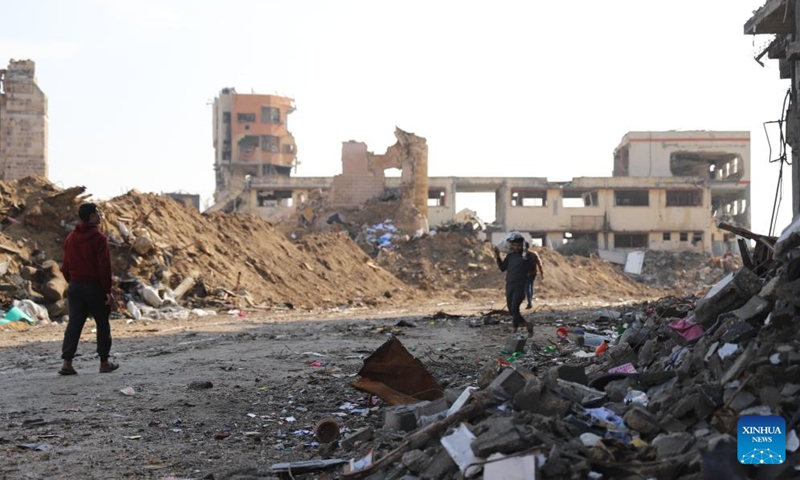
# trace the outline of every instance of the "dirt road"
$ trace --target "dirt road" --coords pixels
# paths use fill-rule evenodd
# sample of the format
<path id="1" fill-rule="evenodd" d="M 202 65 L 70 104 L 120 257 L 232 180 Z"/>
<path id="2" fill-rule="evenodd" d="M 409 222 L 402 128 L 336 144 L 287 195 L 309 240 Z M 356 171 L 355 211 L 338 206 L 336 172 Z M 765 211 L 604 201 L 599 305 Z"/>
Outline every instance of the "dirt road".
<path id="1" fill-rule="evenodd" d="M 61 377 L 56 374 L 64 325 L 53 325 L 22 332 L 4 332 L 0 339 L 0 457 L 0 478 L 180 478 L 269 478 L 272 463 L 324 458 L 355 458 L 364 452 L 347 452 L 316 443 L 311 430 L 320 419 L 335 416 L 346 433 L 368 425 L 380 428 L 384 420 L 380 405 L 366 405 L 366 396 L 350 386 L 365 357 L 394 334 L 416 355 L 445 387 L 461 389 L 474 383 L 476 371 L 488 360 L 502 357 L 500 350 L 511 329 L 508 321 L 486 327 L 478 313 L 502 306 L 489 300 L 465 304 L 431 302 L 393 311 L 354 309 L 299 313 L 294 311 L 250 313 L 243 317 L 219 316 L 176 321 L 113 321 L 114 343 L 112 354 L 121 364 L 121 369 L 111 374 L 98 374 L 91 320 L 87 323 L 75 363 L 78 376 Z M 586 319 L 601 305 L 587 300 L 551 305 L 533 315 L 539 325 L 534 340 L 541 347 L 554 335 L 553 319 Z M 400 439 L 379 437 L 370 444 L 378 456 Z M 458 319 L 431 319 L 436 311 L 468 315 Z M 416 328 L 394 326 L 401 318 L 414 323 Z M 212 388 L 191 388 L 192 382 L 211 382 Z M 131 387 L 135 393 L 129 396 L 120 391 Z"/>

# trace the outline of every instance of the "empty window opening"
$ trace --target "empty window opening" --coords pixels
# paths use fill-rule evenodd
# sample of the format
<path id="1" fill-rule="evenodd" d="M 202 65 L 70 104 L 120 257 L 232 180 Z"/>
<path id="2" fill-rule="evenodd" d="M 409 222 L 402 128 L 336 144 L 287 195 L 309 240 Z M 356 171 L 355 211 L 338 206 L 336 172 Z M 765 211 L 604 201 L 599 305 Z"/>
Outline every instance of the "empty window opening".
<path id="1" fill-rule="evenodd" d="M 269 123 L 280 124 L 280 111 L 278 108 L 267 106 L 261 106 L 261 123 Z"/>
<path id="2" fill-rule="evenodd" d="M 688 241 L 688 233 L 686 232 L 681 232 L 680 235 L 680 240 L 681 242 L 685 242 Z"/>
<path id="3" fill-rule="evenodd" d="M 531 238 L 530 242 L 531 246 L 540 247 L 544 247 L 546 240 L 546 233 L 533 232 L 529 232 Z"/>
<path id="4" fill-rule="evenodd" d="M 703 239 L 703 232 L 694 232 L 692 238 L 692 243 L 696 245 L 697 244 L 702 243 Z"/>
<path id="5" fill-rule="evenodd" d="M 666 197 L 666 207 L 691 206 L 702 206 L 702 191 L 698 190 L 668 190 Z"/>
<path id="6" fill-rule="evenodd" d="M 498 207 L 498 202 L 500 202 L 499 193 L 495 191 L 482 191 L 480 192 L 455 192 L 454 197 L 450 199 L 446 199 L 448 206 L 453 207 L 455 212 L 459 212 L 466 208 L 477 212 L 477 216 L 485 223 L 494 222 L 495 218 L 499 218 Z"/>
<path id="7" fill-rule="evenodd" d="M 262 151 L 269 152 L 278 153 L 280 150 L 280 141 L 279 137 L 270 135 L 261 135 L 261 147 Z"/>
<path id="8" fill-rule="evenodd" d="M 296 152 L 296 146 L 293 144 L 285 144 L 283 147 L 283 152 L 289 154 L 295 154 Z"/>
<path id="9" fill-rule="evenodd" d="M 671 239 L 671 233 L 669 232 L 664 232 L 662 235 L 663 242 L 664 241 L 670 241 Z"/>
<path id="10" fill-rule="evenodd" d="M 564 190 L 562 193 L 562 206 L 565 208 L 580 208 L 594 206 L 598 205 L 598 191 L 576 191 Z"/>
<path id="11" fill-rule="evenodd" d="M 231 113 L 229 112 L 223 112 L 223 123 L 230 123 L 231 121 Z"/>
<path id="12" fill-rule="evenodd" d="M 649 190 L 619 190 L 615 192 L 615 206 L 649 206 Z"/>
<path id="13" fill-rule="evenodd" d="M 614 248 L 644 248 L 648 247 L 648 235 L 643 233 L 639 234 L 624 234 L 618 233 L 614 235 Z"/>
<path id="14" fill-rule="evenodd" d="M 255 113 L 238 113 L 237 116 L 237 122 L 242 123 L 255 122 L 256 117 Z"/>
<path id="15" fill-rule="evenodd" d="M 238 148 L 239 152 L 243 157 L 245 159 L 250 159 L 250 157 L 258 146 L 259 144 L 259 137 L 257 136 L 248 135 L 241 138 L 238 142 Z"/>
<path id="16" fill-rule="evenodd" d="M 546 199 L 547 195 L 546 190 L 516 190 L 511 192 L 511 206 L 518 207 L 542 207 L 547 205 Z"/>
<path id="17" fill-rule="evenodd" d="M 740 213 L 742 214 L 746 213 L 747 209 L 747 201 L 746 199 L 742 199 L 740 202 L 741 207 L 740 208 Z"/>
<path id="18" fill-rule="evenodd" d="M 285 191 L 278 190 L 274 191 L 261 191 L 257 192 L 257 203 L 259 207 L 291 206 L 293 205 L 292 191 L 289 190 Z"/>
<path id="19" fill-rule="evenodd" d="M 694 177 L 702 177 L 717 180 L 740 180 L 744 174 L 743 162 L 740 156 L 736 154 L 723 152 L 692 152 L 682 151 L 671 153 L 670 158 L 670 169 L 673 176 Z"/>
<path id="20" fill-rule="evenodd" d="M 429 189 L 428 196 L 427 205 L 431 207 L 443 207 L 446 205 L 445 202 L 446 195 L 444 190 Z"/>

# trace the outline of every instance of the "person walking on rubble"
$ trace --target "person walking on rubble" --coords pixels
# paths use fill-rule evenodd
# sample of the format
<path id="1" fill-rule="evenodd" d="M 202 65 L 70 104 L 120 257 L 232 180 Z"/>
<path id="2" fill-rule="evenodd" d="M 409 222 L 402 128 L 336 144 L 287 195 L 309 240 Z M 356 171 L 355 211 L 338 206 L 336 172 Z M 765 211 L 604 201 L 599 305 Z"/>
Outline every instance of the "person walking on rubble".
<path id="1" fill-rule="evenodd" d="M 69 284 L 67 292 L 69 308 L 69 319 L 62 346 L 62 366 L 58 373 L 62 375 L 73 375 L 78 374 L 72 364 L 87 317 L 92 316 L 96 322 L 97 352 L 100 358 L 99 373 L 110 373 L 120 367 L 116 363 L 109 361 L 109 357 L 112 341 L 109 317 L 115 299 L 111 291 L 112 283 L 111 263 L 108 238 L 97 229 L 104 216 L 95 203 L 84 203 L 79 208 L 79 217 L 81 221 L 66 238 L 62 266 L 63 275 Z"/>
<path id="2" fill-rule="evenodd" d="M 527 275 L 525 293 L 527 301 L 526 309 L 531 309 L 534 295 L 534 287 L 533 289 L 534 282 L 537 277 L 537 269 L 540 277 L 543 278 L 543 267 L 541 259 L 538 253 L 531 248 L 527 248 L 527 252 L 528 256 L 534 258 L 534 269 Z"/>
<path id="3" fill-rule="evenodd" d="M 533 324 L 525 320 L 520 311 L 521 305 L 525 297 L 525 290 L 527 278 L 531 272 L 535 272 L 536 265 L 532 256 L 526 254 L 523 247 L 524 239 L 521 235 L 511 239 L 512 251 L 501 261 L 499 248 L 495 245 L 494 252 L 496 261 L 499 268 L 502 272 L 506 272 L 505 284 L 506 288 L 506 300 L 509 311 L 512 317 L 512 324 L 515 334 L 521 325 L 525 326 L 529 336 L 533 336 Z"/>

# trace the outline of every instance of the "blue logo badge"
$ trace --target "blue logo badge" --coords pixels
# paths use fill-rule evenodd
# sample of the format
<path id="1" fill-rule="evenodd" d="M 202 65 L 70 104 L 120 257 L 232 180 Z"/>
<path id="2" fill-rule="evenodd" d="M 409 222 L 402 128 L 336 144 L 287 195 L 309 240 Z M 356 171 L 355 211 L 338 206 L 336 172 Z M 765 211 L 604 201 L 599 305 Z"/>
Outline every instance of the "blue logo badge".
<path id="1" fill-rule="evenodd" d="M 745 416 L 738 419 L 737 430 L 737 449 L 738 461 L 742 464 L 754 465 L 763 464 L 782 464 L 786 458 L 786 424 L 785 419 L 779 416 Z"/>

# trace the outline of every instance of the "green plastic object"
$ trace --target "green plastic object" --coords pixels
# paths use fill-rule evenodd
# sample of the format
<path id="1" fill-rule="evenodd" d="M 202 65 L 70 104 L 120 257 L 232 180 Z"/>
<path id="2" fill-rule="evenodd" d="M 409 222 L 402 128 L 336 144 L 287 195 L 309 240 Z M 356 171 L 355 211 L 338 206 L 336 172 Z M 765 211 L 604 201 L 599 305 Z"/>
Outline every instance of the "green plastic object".
<path id="1" fill-rule="evenodd" d="M 30 324 L 34 324 L 36 322 L 23 311 L 17 307 L 12 307 L 0 321 L 0 324 L 10 323 L 16 321 L 24 320 Z"/>

